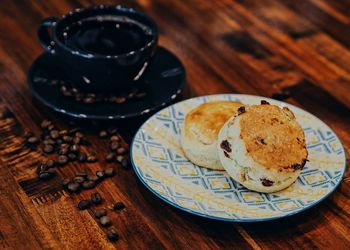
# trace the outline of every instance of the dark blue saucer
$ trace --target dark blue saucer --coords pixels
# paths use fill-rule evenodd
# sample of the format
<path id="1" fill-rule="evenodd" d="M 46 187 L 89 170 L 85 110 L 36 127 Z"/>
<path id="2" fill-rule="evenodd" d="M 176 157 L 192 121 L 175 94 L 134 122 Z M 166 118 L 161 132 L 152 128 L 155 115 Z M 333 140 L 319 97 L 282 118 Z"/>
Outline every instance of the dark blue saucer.
<path id="1" fill-rule="evenodd" d="M 115 120 L 133 118 L 152 113 L 169 104 L 181 94 L 185 84 L 185 70 L 182 64 L 176 56 L 164 48 L 159 47 L 142 80 L 144 88 L 143 89 L 146 93 L 145 97 L 120 104 L 106 102 L 89 105 L 78 102 L 71 98 L 63 96 L 59 90 L 59 86 L 53 86 L 48 83 L 52 80 L 70 81 L 64 75 L 63 71 L 59 65 L 57 65 L 55 58 L 49 53 L 44 53 L 34 62 L 29 71 L 28 78 L 28 83 L 34 97 L 38 99 L 41 103 L 58 112 L 76 118 L 106 120 L 110 119 Z"/>

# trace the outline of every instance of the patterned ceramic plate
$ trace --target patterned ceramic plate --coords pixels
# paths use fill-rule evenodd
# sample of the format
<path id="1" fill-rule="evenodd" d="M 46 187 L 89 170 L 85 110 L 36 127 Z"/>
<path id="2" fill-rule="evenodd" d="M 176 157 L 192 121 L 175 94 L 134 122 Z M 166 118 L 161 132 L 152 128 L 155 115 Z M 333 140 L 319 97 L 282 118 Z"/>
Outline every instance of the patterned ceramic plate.
<path id="1" fill-rule="evenodd" d="M 228 221 L 249 222 L 277 219 L 295 214 L 313 206 L 321 201 L 334 191 L 341 181 L 346 167 L 345 154 L 344 149 L 337 135 L 323 122 L 309 113 L 289 104 L 262 97 L 246 95 L 226 94 L 220 95 L 205 96 L 186 100 L 168 107 L 160 111 L 143 124 L 135 136 L 132 146 L 132 160 L 135 172 L 146 187 L 163 200 L 176 207 L 194 214 L 209 218 Z M 202 103 L 219 100 L 228 100 L 237 101 L 247 104 L 259 104 L 262 99 L 267 100 L 272 104 L 289 107 L 295 114 L 299 122 L 305 131 L 307 146 L 309 153 L 309 161 L 305 166 L 298 180 L 290 187 L 277 193 L 265 194 L 248 190 L 229 177 L 225 172 L 210 170 L 196 166 L 190 162 L 184 157 L 180 144 L 180 135 L 183 121 L 187 112 Z"/>

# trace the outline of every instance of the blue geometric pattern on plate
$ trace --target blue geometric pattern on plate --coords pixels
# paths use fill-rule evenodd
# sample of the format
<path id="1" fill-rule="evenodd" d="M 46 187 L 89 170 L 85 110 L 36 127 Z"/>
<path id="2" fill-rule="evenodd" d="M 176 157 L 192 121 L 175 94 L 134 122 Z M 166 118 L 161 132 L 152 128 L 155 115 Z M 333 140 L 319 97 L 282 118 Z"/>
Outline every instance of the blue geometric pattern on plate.
<path id="1" fill-rule="evenodd" d="M 344 148 L 336 134 L 323 122 L 309 113 L 293 105 L 263 97 L 237 94 L 224 94 L 198 97 L 180 102 L 161 110 L 144 123 L 135 135 L 131 148 L 132 162 L 135 172 L 145 186 L 162 199 L 172 205 L 188 212 L 209 218 L 228 221 L 247 222 L 270 220 L 288 216 L 302 211 L 318 203 L 334 191 L 341 181 L 345 171 L 346 165 Z M 309 159 L 300 176 L 295 183 L 286 189 L 276 193 L 264 194 L 248 190 L 228 176 L 225 171 L 217 171 L 199 167 L 186 160 L 182 151 L 179 139 L 184 118 L 187 112 L 200 104 L 211 101 L 226 100 L 239 101 L 248 105 L 259 104 L 262 99 L 267 100 L 272 104 L 289 107 L 294 113 L 305 132 L 307 146 L 309 153 Z"/>

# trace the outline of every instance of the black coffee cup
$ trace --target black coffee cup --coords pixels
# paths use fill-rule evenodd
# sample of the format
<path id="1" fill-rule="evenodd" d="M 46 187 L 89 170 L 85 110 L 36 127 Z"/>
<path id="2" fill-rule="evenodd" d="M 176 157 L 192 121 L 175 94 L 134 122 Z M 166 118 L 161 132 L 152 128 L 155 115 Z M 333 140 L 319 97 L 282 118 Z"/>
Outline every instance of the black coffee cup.
<path id="1" fill-rule="evenodd" d="M 57 58 L 57 62 L 61 65 L 70 81 L 75 85 L 89 91 L 107 91 L 116 90 L 128 87 L 139 80 L 156 51 L 158 40 L 158 30 L 157 26 L 153 20 L 147 16 L 133 9 L 119 6 L 108 6 L 100 5 L 100 6 L 84 9 L 78 9 L 65 15 L 60 18 L 52 17 L 43 20 L 38 32 L 38 36 L 41 43 L 46 50 L 51 53 Z"/>

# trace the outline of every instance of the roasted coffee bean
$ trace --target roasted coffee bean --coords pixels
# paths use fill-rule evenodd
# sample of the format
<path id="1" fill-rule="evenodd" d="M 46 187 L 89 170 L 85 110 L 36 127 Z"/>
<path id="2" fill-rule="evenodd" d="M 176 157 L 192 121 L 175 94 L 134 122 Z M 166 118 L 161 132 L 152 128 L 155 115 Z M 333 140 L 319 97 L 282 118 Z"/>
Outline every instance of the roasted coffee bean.
<path id="1" fill-rule="evenodd" d="M 46 164 L 48 168 L 53 168 L 55 165 L 55 161 L 51 159 L 47 160 Z"/>
<path id="2" fill-rule="evenodd" d="M 109 167 L 105 169 L 104 172 L 106 177 L 110 177 L 114 175 L 115 173 L 114 168 L 110 167 Z"/>
<path id="3" fill-rule="evenodd" d="M 85 97 L 83 100 L 84 103 L 87 104 L 91 104 L 95 103 L 96 99 L 95 101 L 95 98 L 91 97 Z"/>
<path id="4" fill-rule="evenodd" d="M 60 87 L 60 91 L 62 92 L 66 92 L 68 90 L 67 86 L 63 85 Z"/>
<path id="5" fill-rule="evenodd" d="M 102 216 L 100 219 L 100 223 L 103 227 L 107 227 L 111 225 L 111 220 L 106 216 Z"/>
<path id="6" fill-rule="evenodd" d="M 58 130 L 51 130 L 50 133 L 50 137 L 55 140 L 55 139 L 59 138 L 60 135 L 59 134 Z"/>
<path id="7" fill-rule="evenodd" d="M 98 209 L 100 210 L 96 210 L 94 213 L 94 216 L 97 218 L 101 218 L 102 216 L 106 216 L 107 214 L 107 210 L 105 209 Z"/>
<path id="8" fill-rule="evenodd" d="M 104 171 L 97 171 L 96 174 L 97 177 L 101 180 L 105 178 L 105 174 Z"/>
<path id="9" fill-rule="evenodd" d="M 67 147 L 61 147 L 59 150 L 58 154 L 63 155 L 67 155 L 69 151 L 69 148 Z"/>
<path id="10" fill-rule="evenodd" d="M 116 151 L 116 153 L 120 155 L 125 154 L 128 152 L 128 149 L 124 147 L 119 147 Z"/>
<path id="11" fill-rule="evenodd" d="M 108 229 L 107 233 L 107 237 L 111 242 L 115 242 L 119 240 L 119 236 L 115 229 L 111 228 L 109 229 Z"/>
<path id="12" fill-rule="evenodd" d="M 80 184 L 75 182 L 72 182 L 68 184 L 67 189 L 69 192 L 73 192 L 74 193 L 79 192 L 81 187 L 80 188 Z"/>
<path id="13" fill-rule="evenodd" d="M 67 156 L 65 155 L 59 155 L 57 159 L 58 164 L 62 166 L 68 163 L 69 160 Z"/>
<path id="14" fill-rule="evenodd" d="M 41 123 L 41 128 L 43 129 L 47 129 L 51 124 L 52 126 L 52 122 L 49 120 L 43 120 Z"/>
<path id="15" fill-rule="evenodd" d="M 104 130 L 103 130 L 99 132 L 99 137 L 102 138 L 107 138 L 108 134 L 108 132 Z"/>
<path id="16" fill-rule="evenodd" d="M 80 176 L 76 176 L 73 178 L 73 182 L 80 184 L 81 184 L 86 180 L 85 177 Z"/>
<path id="17" fill-rule="evenodd" d="M 33 133 L 30 131 L 25 131 L 23 135 L 23 137 L 28 139 L 28 138 L 33 136 Z"/>
<path id="18" fill-rule="evenodd" d="M 97 182 L 99 181 L 99 177 L 95 175 L 89 175 L 85 178 L 90 181 Z"/>
<path id="19" fill-rule="evenodd" d="M 107 130 L 107 132 L 111 135 L 113 135 L 117 133 L 118 131 L 119 130 L 115 127 L 109 127 Z"/>
<path id="20" fill-rule="evenodd" d="M 44 144 L 43 151 L 43 152 L 48 154 L 53 153 L 54 149 L 54 146 L 50 144 L 46 144 L 45 146 Z"/>
<path id="21" fill-rule="evenodd" d="M 39 139 L 37 138 L 38 137 L 32 136 L 28 138 L 27 141 L 27 142 L 31 144 L 35 144 L 39 143 Z"/>
<path id="22" fill-rule="evenodd" d="M 113 151 L 117 150 L 119 146 L 119 142 L 117 141 L 111 141 L 110 145 L 110 149 Z"/>
<path id="23" fill-rule="evenodd" d="M 74 129 L 77 130 L 73 133 L 72 133 L 72 129 L 70 132 L 73 134 L 74 134 L 75 137 L 83 138 L 84 137 L 83 133 L 79 132 L 78 129 Z"/>
<path id="24" fill-rule="evenodd" d="M 71 143 L 73 139 L 71 136 L 66 135 L 62 137 L 63 141 L 67 143 Z"/>
<path id="25" fill-rule="evenodd" d="M 87 156 L 86 153 L 82 152 L 81 151 L 78 155 L 78 158 L 79 162 L 85 162 L 87 160 Z"/>
<path id="26" fill-rule="evenodd" d="M 77 155 L 73 153 L 70 153 L 66 156 L 68 156 L 69 160 L 73 161 L 77 160 Z"/>
<path id="27" fill-rule="evenodd" d="M 59 133 L 60 136 L 63 136 L 68 134 L 68 131 L 66 130 L 60 130 Z"/>
<path id="28" fill-rule="evenodd" d="M 56 144 L 58 145 L 61 145 L 63 142 L 63 140 L 59 138 L 56 140 Z"/>
<path id="29" fill-rule="evenodd" d="M 56 142 L 53 140 L 49 138 L 50 139 L 45 139 L 43 142 L 44 145 L 54 145 Z"/>
<path id="30" fill-rule="evenodd" d="M 96 204 L 97 205 L 102 203 L 103 202 L 103 198 L 101 196 L 98 192 L 94 192 L 96 193 L 92 193 L 90 198 L 91 198 L 92 203 Z"/>
<path id="31" fill-rule="evenodd" d="M 77 136 L 73 137 L 73 144 L 79 145 L 81 142 L 81 138 L 79 137 L 75 137 Z"/>
<path id="32" fill-rule="evenodd" d="M 115 102 L 119 104 L 124 103 L 125 103 L 127 99 L 125 97 L 119 96 L 121 97 L 116 97 L 115 100 Z"/>
<path id="33" fill-rule="evenodd" d="M 75 144 L 74 144 L 70 146 L 70 151 L 73 152 L 78 152 L 80 149 L 79 145 Z"/>
<path id="34" fill-rule="evenodd" d="M 85 189 L 91 189 L 95 187 L 96 186 L 95 182 L 91 181 L 87 180 L 89 181 L 85 181 L 82 183 L 82 187 Z"/>
<path id="35" fill-rule="evenodd" d="M 67 188 L 70 182 L 70 179 L 69 178 L 64 178 L 61 182 L 61 186 L 62 184 L 63 188 Z"/>
<path id="36" fill-rule="evenodd" d="M 115 211 L 119 211 L 124 209 L 125 207 L 125 205 L 121 202 L 116 202 L 113 206 L 113 210 Z"/>
<path id="37" fill-rule="evenodd" d="M 86 178 L 88 174 L 85 172 L 78 172 L 74 175 L 77 176 L 78 176 Z"/>
<path id="38" fill-rule="evenodd" d="M 126 157 L 122 155 L 118 155 L 116 158 L 117 162 L 121 163 L 124 159 Z"/>
<path id="39" fill-rule="evenodd" d="M 88 208 L 92 205 L 90 201 L 88 200 L 81 200 L 78 204 L 78 206 L 77 206 L 79 210 L 84 210 Z"/>
<path id="40" fill-rule="evenodd" d="M 94 155 L 88 155 L 87 157 L 87 161 L 91 163 L 98 161 L 97 160 L 96 156 Z"/>
<path id="41" fill-rule="evenodd" d="M 49 166 L 48 168 L 47 164 L 43 163 L 38 163 L 36 169 L 36 173 L 39 174 L 41 172 L 48 170 Z"/>
<path id="42" fill-rule="evenodd" d="M 118 135 L 114 135 L 110 137 L 110 141 L 120 141 L 120 137 Z"/>
<path id="43" fill-rule="evenodd" d="M 39 179 L 43 180 L 47 180 L 52 178 L 55 174 L 51 172 L 47 171 L 43 171 L 39 173 Z"/>
<path id="44" fill-rule="evenodd" d="M 52 124 L 48 126 L 47 130 L 50 131 L 54 129 L 56 127 Z"/>
<path id="45" fill-rule="evenodd" d="M 109 153 L 106 157 L 105 159 L 107 162 L 111 162 L 115 160 L 116 154 L 112 152 L 113 153 Z"/>
<path id="46" fill-rule="evenodd" d="M 130 167 L 129 160 L 125 158 L 124 158 L 121 163 L 122 168 L 127 169 Z"/>

